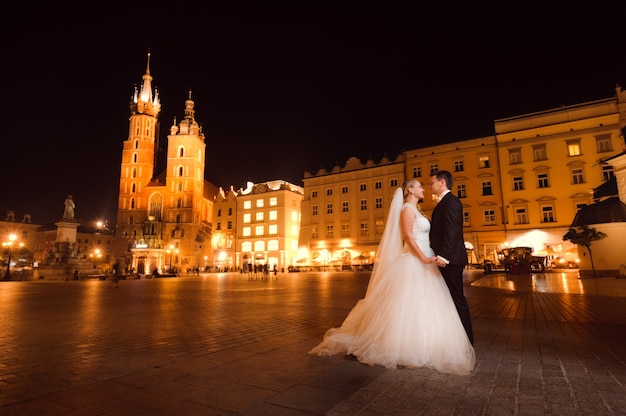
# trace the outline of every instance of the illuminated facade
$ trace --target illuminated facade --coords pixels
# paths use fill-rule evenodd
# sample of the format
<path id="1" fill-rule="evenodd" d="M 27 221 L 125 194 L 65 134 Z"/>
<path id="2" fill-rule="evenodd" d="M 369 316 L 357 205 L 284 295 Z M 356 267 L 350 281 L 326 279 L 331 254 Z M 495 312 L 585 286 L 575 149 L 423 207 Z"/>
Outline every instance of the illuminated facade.
<path id="1" fill-rule="evenodd" d="M 302 187 L 280 180 L 255 184 L 249 181 L 247 188 L 239 191 L 237 195 L 236 212 L 237 219 L 236 236 L 237 252 L 235 262 L 241 270 L 267 265 L 270 270 L 275 266 L 280 270 L 289 268 L 295 264 L 298 251 L 298 240 L 300 231 L 303 191 Z"/>
<path id="2" fill-rule="evenodd" d="M 361 238 L 349 242 L 362 257 L 375 253 L 382 231 L 390 196 L 396 186 L 400 186 L 405 178 L 417 178 L 427 185 L 431 172 L 444 168 L 454 174 L 453 192 L 461 199 L 464 209 L 464 237 L 470 263 L 479 263 L 486 259 L 494 259 L 495 251 L 506 246 L 531 246 L 535 253 L 574 261 L 578 254 L 577 247 L 562 239 L 580 208 L 593 202 L 593 190 L 614 175 L 611 158 L 625 150 L 623 130 L 626 123 L 626 94 L 618 85 L 615 97 L 502 119 L 495 121 L 495 135 L 406 151 L 394 166 L 399 170 L 391 175 L 380 170 L 390 162 L 384 158 L 379 164 L 369 161 L 363 166 L 354 158 L 349 160 L 344 167 L 336 167 L 330 172 L 322 170 L 313 175 L 305 171 L 302 227 L 300 244 L 302 263 L 316 266 L 327 261 L 334 265 L 347 263 L 341 235 L 353 236 L 353 228 L 376 227 L 371 239 Z M 352 204 L 378 204 L 379 195 L 364 195 L 362 202 L 348 197 L 348 193 L 363 187 L 367 189 L 377 182 L 384 188 L 382 209 L 370 215 L 353 208 Z M 426 185 L 425 201 L 420 205 L 428 216 L 434 208 L 435 199 Z"/>
<path id="3" fill-rule="evenodd" d="M 393 193 L 398 186 L 402 186 L 405 178 L 405 169 L 404 158 L 401 154 L 395 161 L 384 158 L 377 164 L 370 160 L 364 164 L 357 158 L 350 158 L 344 167 L 337 166 L 329 172 L 322 169 L 314 175 L 306 172 L 303 180 L 305 194 L 302 204 L 302 217 L 297 265 L 320 270 L 358 268 L 371 265 L 384 228 L 384 224 Z"/>
<path id="4" fill-rule="evenodd" d="M 206 140 L 195 118 L 194 103 L 190 94 L 185 103 L 184 116 L 180 122 L 171 126 L 165 150 L 165 167 L 160 171 L 159 145 L 158 141 L 160 104 L 158 92 L 152 90 L 149 60 L 140 90 L 135 90 L 130 106 L 129 136 L 123 143 L 115 244 L 116 267 L 127 272 L 150 274 L 156 270 L 160 272 L 187 272 L 203 266 L 205 257 L 211 256 L 211 226 L 213 201 L 218 189 L 204 179 Z"/>

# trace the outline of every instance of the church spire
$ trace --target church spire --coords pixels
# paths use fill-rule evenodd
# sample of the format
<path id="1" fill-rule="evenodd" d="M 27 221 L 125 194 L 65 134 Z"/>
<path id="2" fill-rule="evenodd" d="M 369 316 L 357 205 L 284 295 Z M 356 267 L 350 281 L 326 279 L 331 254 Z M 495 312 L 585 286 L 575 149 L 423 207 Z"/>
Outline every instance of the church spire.
<path id="1" fill-rule="evenodd" d="M 146 71 L 142 78 L 141 88 L 138 90 L 136 86 L 130 105 L 131 114 L 142 113 L 157 117 L 161 108 L 158 91 L 155 87 L 154 93 L 153 95 L 152 86 L 152 81 L 153 79 L 150 73 L 150 58 L 151 54 L 148 49 Z"/>

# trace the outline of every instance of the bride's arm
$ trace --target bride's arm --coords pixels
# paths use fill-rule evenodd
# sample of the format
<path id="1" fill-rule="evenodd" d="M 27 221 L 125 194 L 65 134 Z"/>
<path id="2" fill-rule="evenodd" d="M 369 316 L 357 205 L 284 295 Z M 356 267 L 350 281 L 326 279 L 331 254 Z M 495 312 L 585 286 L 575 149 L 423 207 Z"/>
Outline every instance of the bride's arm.
<path id="1" fill-rule="evenodd" d="M 403 209 L 401 213 L 400 221 L 401 231 L 401 235 L 404 242 L 406 244 L 409 246 L 411 252 L 423 262 L 426 263 L 432 263 L 436 260 L 434 257 L 430 258 L 425 256 L 425 255 L 419 247 L 413 237 L 413 224 L 415 219 L 415 215 L 411 210 L 407 209 Z"/>

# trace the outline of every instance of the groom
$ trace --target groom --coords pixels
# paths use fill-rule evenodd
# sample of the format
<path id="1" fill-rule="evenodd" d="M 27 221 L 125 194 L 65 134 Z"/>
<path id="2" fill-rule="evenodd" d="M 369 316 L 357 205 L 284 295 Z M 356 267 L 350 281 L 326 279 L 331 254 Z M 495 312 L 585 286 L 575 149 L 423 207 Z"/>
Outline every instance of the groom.
<path id="1" fill-rule="evenodd" d="M 473 344 L 473 335 L 469 307 L 463 292 L 463 275 L 464 267 L 468 263 L 467 254 L 464 244 L 463 231 L 463 213 L 461 201 L 450 192 L 453 182 L 452 174 L 445 170 L 439 170 L 431 176 L 429 184 L 432 192 L 440 199 L 432 213 L 430 236 L 430 243 L 437 256 L 437 263 L 448 287 L 457 310 L 470 342 Z"/>

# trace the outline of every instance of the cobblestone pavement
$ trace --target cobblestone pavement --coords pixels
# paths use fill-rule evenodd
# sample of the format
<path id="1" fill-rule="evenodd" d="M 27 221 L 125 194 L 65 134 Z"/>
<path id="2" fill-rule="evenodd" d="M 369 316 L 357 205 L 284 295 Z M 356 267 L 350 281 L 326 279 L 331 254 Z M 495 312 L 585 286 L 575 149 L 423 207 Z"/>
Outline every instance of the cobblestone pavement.
<path id="1" fill-rule="evenodd" d="M 0 282 L 0 415 L 92 416 L 111 415 L 423 415 L 626 415 L 626 279 L 606 279 L 581 282 L 575 274 L 551 273 L 513 278 L 473 271 L 466 273 L 466 292 L 472 312 L 477 358 L 476 372 L 469 376 L 452 376 L 425 369 L 387 369 L 363 365 L 349 357 L 311 357 L 306 352 L 320 341 L 325 329 L 338 325 L 366 289 L 369 273 L 305 273 L 279 274 L 277 279 L 252 279 L 236 273 L 140 280 L 121 280 L 117 286 L 108 280 Z"/>

